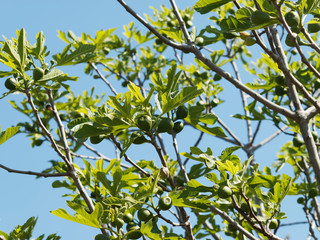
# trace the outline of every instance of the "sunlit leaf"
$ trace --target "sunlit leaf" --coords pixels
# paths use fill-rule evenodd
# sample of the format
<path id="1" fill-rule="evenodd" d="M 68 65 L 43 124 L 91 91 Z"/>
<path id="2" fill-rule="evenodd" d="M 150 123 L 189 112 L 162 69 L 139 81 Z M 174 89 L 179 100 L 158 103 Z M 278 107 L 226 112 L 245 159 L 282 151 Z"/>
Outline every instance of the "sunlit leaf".
<path id="1" fill-rule="evenodd" d="M 9 139 L 14 135 L 17 133 L 20 128 L 20 126 L 16 126 L 18 127 L 11 127 L 6 129 L 6 130 L 1 132 L 0 135 L 0 145 L 2 144 Z"/>
<path id="2" fill-rule="evenodd" d="M 230 2 L 232 2 L 232 0 L 200 0 L 194 5 L 194 9 L 200 13 L 203 14 L 207 13 L 213 10 L 214 9 L 219 7 Z"/>

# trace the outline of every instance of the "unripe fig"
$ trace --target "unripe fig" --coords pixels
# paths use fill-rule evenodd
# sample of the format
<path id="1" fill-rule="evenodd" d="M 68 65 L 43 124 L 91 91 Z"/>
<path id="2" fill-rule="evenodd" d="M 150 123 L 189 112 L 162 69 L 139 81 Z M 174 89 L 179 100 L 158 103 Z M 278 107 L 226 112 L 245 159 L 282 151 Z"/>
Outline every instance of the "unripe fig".
<path id="1" fill-rule="evenodd" d="M 144 116 L 140 116 L 137 121 L 137 125 L 141 130 L 146 131 L 150 131 L 152 126 L 152 119 L 147 115 L 142 115 Z"/>
<path id="2" fill-rule="evenodd" d="M 5 82 L 5 87 L 9 90 L 15 90 L 17 89 L 18 81 L 14 78 L 8 78 Z"/>
<path id="3" fill-rule="evenodd" d="M 44 70 L 40 68 L 35 68 L 33 71 L 33 77 L 34 81 L 37 81 L 41 79 L 44 75 Z"/>
<path id="4" fill-rule="evenodd" d="M 298 13 L 295 11 L 291 11 L 285 14 L 285 19 L 287 23 L 290 27 L 296 27 L 298 26 L 300 22 L 300 18 Z"/>

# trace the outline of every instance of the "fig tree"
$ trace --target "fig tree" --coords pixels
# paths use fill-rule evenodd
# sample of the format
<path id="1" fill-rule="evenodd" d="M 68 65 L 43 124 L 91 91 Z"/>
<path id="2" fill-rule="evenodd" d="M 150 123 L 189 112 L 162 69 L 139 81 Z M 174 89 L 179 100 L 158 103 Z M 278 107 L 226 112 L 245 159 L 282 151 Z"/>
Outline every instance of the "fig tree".
<path id="1" fill-rule="evenodd" d="M 222 76 L 218 74 L 215 74 L 213 78 L 214 81 L 218 81 L 222 79 Z"/>
<path id="2" fill-rule="evenodd" d="M 145 137 L 144 135 L 140 135 L 138 136 L 134 139 L 133 144 L 140 145 L 138 144 L 142 144 L 148 142 L 148 141 Z"/>
<path id="3" fill-rule="evenodd" d="M 117 228 L 118 229 L 119 229 L 123 226 L 124 222 L 121 218 L 116 218 L 114 222 L 111 223 L 112 226 Z"/>
<path id="4" fill-rule="evenodd" d="M 302 204 L 306 203 L 305 202 L 305 199 L 303 197 L 299 197 L 297 200 L 297 203 Z"/>
<path id="5" fill-rule="evenodd" d="M 197 37 L 195 40 L 195 44 L 199 46 L 202 46 L 204 42 L 204 39 L 201 37 Z"/>
<path id="6" fill-rule="evenodd" d="M 280 86 L 276 86 L 275 88 L 275 92 L 274 90 L 275 95 L 280 96 L 282 96 L 286 94 L 286 92 L 285 88 L 284 88 Z"/>
<path id="7" fill-rule="evenodd" d="M 247 32 L 240 32 L 240 38 L 243 40 L 247 39 L 246 38 L 251 36 L 251 34 Z"/>

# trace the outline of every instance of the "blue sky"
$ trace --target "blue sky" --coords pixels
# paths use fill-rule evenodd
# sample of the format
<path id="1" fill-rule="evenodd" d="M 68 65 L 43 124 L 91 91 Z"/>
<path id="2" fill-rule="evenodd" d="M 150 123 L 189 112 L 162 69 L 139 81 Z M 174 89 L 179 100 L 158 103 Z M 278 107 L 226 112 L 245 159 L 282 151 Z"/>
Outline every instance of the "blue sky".
<path id="1" fill-rule="evenodd" d="M 101 29 L 118 28 L 120 34 L 123 25 L 135 20 L 114 0 L 76 1 L 46 1 L 36 0 L 26 1 L 18 0 L 16 1 L 3 1 L 1 5 L 2 9 L 0 16 L 0 34 L 8 38 L 15 37 L 15 30 L 24 27 L 27 32 L 29 41 L 34 44 L 36 35 L 39 31 L 43 31 L 46 37 L 46 44 L 51 52 L 53 54 L 61 51 L 65 45 L 57 36 L 57 30 L 67 31 L 72 30 L 77 36 L 84 32 L 92 34 Z M 61 208 L 67 208 L 65 203 L 67 199 L 60 196 L 66 192 L 61 189 L 52 189 L 51 184 L 55 179 L 36 179 L 32 176 L 13 174 L 0 169 L 0 191 L 1 195 L 0 208 L 0 230 L 7 232 L 17 225 L 21 224 L 31 216 L 39 216 L 35 232 L 37 236 L 43 233 L 48 234 L 57 232 L 64 239 L 72 240 L 76 239 L 83 240 L 92 239 L 95 234 L 99 233 L 99 230 L 64 220 L 52 215 L 49 211 Z M 0 146 L 0 163 L 13 168 L 24 170 L 40 171 L 49 166 L 48 160 L 57 159 L 56 155 L 49 147 L 31 148 L 27 137 L 18 135 Z M 0 107 L 1 111 L 0 124 L 3 129 L 25 120 L 22 115 L 12 109 L 6 100 L 19 100 L 22 96 L 16 95 L 0 100 Z M 98 88 L 103 85 L 98 82 L 92 82 L 93 80 L 83 74 L 82 66 L 62 69 L 70 75 L 80 76 L 80 80 L 72 88 L 79 92 L 90 89 L 94 84 Z M 264 152 L 257 152 L 257 159 L 261 160 L 262 165 L 273 160 L 277 156 L 268 154 L 265 152 L 275 152 L 284 141 L 284 136 L 265 146 Z M 167 1 L 157 1 L 127 0 L 128 4 L 133 6 L 142 14 L 146 11 L 150 11 L 148 5 L 167 3 Z M 233 113 L 224 109 L 232 109 L 236 103 L 232 102 L 224 104 L 224 108 L 217 111 L 226 117 Z M 297 220 L 304 220 L 304 216 L 296 212 L 300 210 L 288 211 L 288 216 Z M 208 138 L 207 142 L 217 145 L 218 153 L 223 149 L 224 145 L 219 141 Z M 196 0 L 179 0 L 178 5 L 193 5 Z M 226 94 L 230 96 L 236 92 L 228 83 Z M 298 234 L 302 232 L 305 236 L 305 232 L 300 230 L 295 236 L 291 235 L 291 239 L 300 239 Z M 234 131 L 241 135 L 242 128 L 235 126 Z M 287 228 L 281 233 L 284 238 L 287 232 L 294 230 Z M 0 95 L 4 92 L 4 85 L 0 82 Z M 237 124 L 230 118 L 225 121 L 232 125 Z M 291 204 L 285 204 L 285 208 L 291 208 Z M 191 143 L 187 141 L 189 147 Z"/>

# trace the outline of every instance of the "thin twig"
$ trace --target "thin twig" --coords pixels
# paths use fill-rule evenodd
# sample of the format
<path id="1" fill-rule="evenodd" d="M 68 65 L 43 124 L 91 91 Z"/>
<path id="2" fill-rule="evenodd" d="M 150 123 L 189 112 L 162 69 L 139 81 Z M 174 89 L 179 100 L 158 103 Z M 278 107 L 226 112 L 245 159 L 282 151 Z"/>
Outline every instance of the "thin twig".
<path id="1" fill-rule="evenodd" d="M 259 120 L 256 128 L 252 138 L 250 142 L 248 143 L 251 145 L 252 145 L 259 131 L 262 121 L 263 120 Z"/>
<path id="2" fill-rule="evenodd" d="M 320 49 L 318 45 L 314 41 L 311 36 L 308 32 L 304 27 L 303 25 L 301 28 L 301 31 L 309 42 L 310 42 L 310 45 L 308 45 L 316 51 L 316 52 L 320 54 Z"/>
<path id="3" fill-rule="evenodd" d="M 182 29 L 183 34 L 186 39 L 188 44 L 191 44 L 192 42 L 192 40 L 188 31 L 186 25 L 181 16 L 178 8 L 174 0 L 169 0 L 173 9 L 173 11 L 175 15 L 176 16 L 180 26 L 181 31 Z"/>
<path id="4" fill-rule="evenodd" d="M 204 132 L 201 131 L 199 136 L 196 142 L 193 146 L 196 147 L 199 145 L 203 137 L 204 133 Z M 186 165 L 190 158 L 188 158 L 186 159 L 185 160 L 183 164 Z M 191 152 L 188 154 L 193 154 Z"/>
<path id="5" fill-rule="evenodd" d="M 274 133 L 270 136 L 263 140 L 258 144 L 252 147 L 252 151 L 254 151 L 266 144 L 272 140 L 287 129 L 289 126 L 287 126 L 287 125 L 283 127 L 279 130 Z"/>
<path id="6" fill-rule="evenodd" d="M 0 163 L 0 168 L 2 168 L 11 173 L 16 173 L 30 175 L 35 175 L 35 176 L 47 178 L 48 177 L 54 177 L 69 176 L 69 174 L 68 172 L 64 173 L 44 173 L 29 171 L 25 171 L 13 169 L 5 166 L 1 164 Z"/>
<path id="7" fill-rule="evenodd" d="M 123 155 L 126 161 L 128 162 L 140 171 L 143 175 L 147 177 L 151 177 L 153 178 L 151 174 L 147 172 L 139 166 L 128 157 L 127 154 L 125 154 Z M 117 141 L 111 133 L 110 138 L 118 149 L 121 151 L 122 151 L 122 147 L 121 147 L 120 143 L 117 142 Z M 158 185 L 165 191 L 169 192 L 172 191 L 160 183 L 158 181 Z"/>
<path id="8" fill-rule="evenodd" d="M 252 240 L 260 240 L 257 238 L 245 229 L 237 222 L 231 218 L 228 214 L 216 207 L 212 205 L 210 205 L 210 209 L 213 213 L 217 214 L 227 221 L 228 221 L 228 223 L 237 229 L 243 234 L 247 237 Z"/>
<path id="9" fill-rule="evenodd" d="M 243 91 L 240 91 L 241 98 L 242 102 L 242 106 L 245 114 L 245 116 L 249 117 L 250 115 L 249 111 L 247 109 L 248 104 L 247 103 L 247 97 Z M 248 142 L 251 142 L 252 140 L 252 132 L 251 121 L 248 119 L 246 119 L 247 128 Z M 232 59 L 231 64 L 235 73 L 236 78 L 241 82 L 241 77 L 239 71 L 235 62 Z"/>
<path id="10" fill-rule="evenodd" d="M 160 159 L 162 166 L 168 168 L 166 161 L 162 153 L 161 147 L 157 144 L 155 137 L 152 134 L 151 139 L 151 143 L 154 147 Z M 169 182 L 172 189 L 176 188 L 175 187 L 175 185 L 171 175 L 170 174 L 168 178 L 168 182 Z"/>
<path id="11" fill-rule="evenodd" d="M 58 146 L 56 142 L 51 133 L 47 130 L 42 121 L 39 115 L 38 111 L 35 106 L 33 102 L 33 100 L 29 91 L 30 90 L 26 90 L 26 94 L 30 105 L 36 118 L 37 122 L 42 130 L 43 130 L 45 134 L 49 139 L 53 147 L 53 148 L 57 153 L 64 161 L 68 167 L 68 168 L 72 168 L 72 166 L 69 162 L 65 155 L 60 151 Z"/>
<path id="12" fill-rule="evenodd" d="M 183 174 L 184 179 L 185 183 L 189 182 L 190 181 L 186 171 L 185 167 L 182 162 L 179 151 L 178 146 L 177 140 L 176 138 L 176 134 L 172 129 L 172 133 L 173 145 L 176 155 L 178 163 Z"/>
<path id="13" fill-rule="evenodd" d="M 122 0 L 117 0 L 125 9 L 128 12 L 134 17 L 148 29 L 154 34 L 162 41 L 166 44 L 170 46 L 181 50 L 184 51 L 190 52 L 192 48 L 192 46 L 186 45 L 182 45 L 172 41 L 161 34 L 152 26 L 144 19 L 131 8 Z"/>
<path id="14" fill-rule="evenodd" d="M 110 83 L 102 74 L 99 70 L 94 63 L 90 62 L 91 67 L 92 66 L 99 76 L 107 85 L 114 94 L 115 95 L 119 94 L 117 92 Z"/>
<path id="15" fill-rule="evenodd" d="M 162 219 L 166 222 L 173 226 L 184 226 L 184 225 L 179 223 L 175 223 L 170 220 L 169 219 L 164 217 L 160 212 L 159 210 L 157 213 L 157 216 Z"/>

